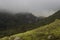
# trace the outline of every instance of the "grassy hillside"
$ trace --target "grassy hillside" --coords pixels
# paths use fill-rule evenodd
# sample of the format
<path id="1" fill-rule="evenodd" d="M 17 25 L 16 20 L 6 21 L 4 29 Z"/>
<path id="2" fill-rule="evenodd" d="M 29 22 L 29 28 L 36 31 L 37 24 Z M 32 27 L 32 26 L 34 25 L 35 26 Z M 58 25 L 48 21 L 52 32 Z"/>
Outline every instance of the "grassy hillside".
<path id="1" fill-rule="evenodd" d="M 55 19 L 60 19 L 60 10 L 58 11 L 52 15 L 48 17 L 37 17 L 30 13 L 24 13 L 26 14 L 22 13 L 13 14 L 5 13 L 1 13 L 0 11 L 0 38 L 6 36 L 8 36 L 20 33 L 28 31 L 33 29 L 38 28 L 51 23 L 55 21 Z"/>
<path id="2" fill-rule="evenodd" d="M 34 29 L 35 30 L 27 31 L 27 32 L 14 35 L 13 35 L 9 37 L 0 38 L 0 40 L 14 40 L 17 36 L 18 38 L 19 36 L 20 40 L 60 40 L 60 20 L 58 19 L 55 20 L 55 21 L 42 27 Z"/>
<path id="3" fill-rule="evenodd" d="M 25 31 L 30 30 L 32 29 L 35 28 L 35 26 L 34 25 L 35 23 L 38 22 L 38 18 L 31 13 L 16 13 L 17 14 L 7 13 L 7 12 L 0 12 L 0 38 L 5 36 L 9 36 L 17 33 L 25 32 Z M 42 19 L 42 18 L 41 18 Z M 36 19 L 37 19 L 37 20 Z M 37 27 L 37 26 L 36 27 Z M 23 29 L 24 29 L 24 30 Z"/>

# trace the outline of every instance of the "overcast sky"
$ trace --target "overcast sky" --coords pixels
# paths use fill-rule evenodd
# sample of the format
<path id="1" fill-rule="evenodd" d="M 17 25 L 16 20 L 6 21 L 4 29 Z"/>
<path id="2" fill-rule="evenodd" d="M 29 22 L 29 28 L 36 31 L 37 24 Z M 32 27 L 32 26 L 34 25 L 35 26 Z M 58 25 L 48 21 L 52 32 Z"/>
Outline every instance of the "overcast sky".
<path id="1" fill-rule="evenodd" d="M 60 0 L 0 0 L 0 9 L 4 9 L 8 10 L 12 12 L 31 12 L 35 15 L 40 16 L 48 16 L 54 13 L 55 11 L 60 9 Z"/>

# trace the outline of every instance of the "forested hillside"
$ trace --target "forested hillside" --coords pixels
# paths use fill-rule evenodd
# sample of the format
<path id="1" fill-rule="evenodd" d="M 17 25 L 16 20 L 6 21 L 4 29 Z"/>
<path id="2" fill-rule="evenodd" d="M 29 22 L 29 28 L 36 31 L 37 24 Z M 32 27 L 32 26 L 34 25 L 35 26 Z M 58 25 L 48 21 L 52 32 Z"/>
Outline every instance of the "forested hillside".
<path id="1" fill-rule="evenodd" d="M 20 40 L 60 40 L 60 20 L 58 19 L 56 19 L 56 20 L 48 25 L 48 24 L 44 26 L 40 27 L 30 31 L 24 32 L 26 33 L 20 33 L 15 35 L 9 36 L 11 37 L 7 36 L 5 37 L 0 39 L 1 40 L 14 40 L 18 38 Z"/>
<path id="2" fill-rule="evenodd" d="M 26 12 L 26 13 L 21 12 L 23 13 L 18 13 L 14 14 L 7 12 L 0 12 L 0 37 L 2 37 L 12 35 L 14 34 L 23 32 L 36 28 L 38 26 L 34 23 L 36 23 L 41 20 L 45 18 L 41 18 L 43 17 L 39 18 L 35 16 L 31 13 Z M 35 25 L 36 25 L 36 26 L 35 27 Z"/>
<path id="3" fill-rule="evenodd" d="M 13 40 L 17 37 L 21 38 L 22 40 L 60 40 L 60 10 L 58 11 L 52 15 L 46 18 L 45 17 L 40 19 L 35 16 L 32 15 L 32 14 L 27 14 L 25 15 L 25 14 L 17 14 L 13 16 L 11 15 L 11 17 L 8 18 L 9 20 L 7 23 L 11 23 L 11 24 L 9 24 L 9 25 L 5 26 L 6 24 L 4 23 L 4 25 L 2 25 L 2 29 L 3 29 L 4 26 L 6 27 L 4 29 L 7 27 L 7 29 L 6 30 L 2 30 L 0 31 L 0 37 L 5 37 L 0 40 Z M 12 18 L 12 20 L 9 19 Z M 16 18 L 15 20 L 14 18 Z M 24 32 L 23 34 L 22 32 Z M 27 18 L 26 18 L 27 15 Z M 4 15 L 4 16 L 6 16 Z M 33 19 L 33 18 L 35 18 Z M 12 21 L 12 20 L 14 20 Z M 15 23 L 15 22 L 17 22 Z M 9 26 L 9 25 L 11 25 Z M 26 31 L 28 31 L 26 32 Z M 9 38 L 11 38 L 9 39 Z M 29 16 L 30 15 L 30 16 Z M 2 17 L 3 17 L 3 16 Z M 17 19 L 18 19 L 18 20 Z M 17 21 L 16 20 L 17 20 Z M 5 21 L 4 21 L 5 22 Z M 32 21 L 32 22 L 31 21 Z M 2 22 L 1 22 L 2 23 Z M 0 26 L 1 27 L 1 26 Z"/>

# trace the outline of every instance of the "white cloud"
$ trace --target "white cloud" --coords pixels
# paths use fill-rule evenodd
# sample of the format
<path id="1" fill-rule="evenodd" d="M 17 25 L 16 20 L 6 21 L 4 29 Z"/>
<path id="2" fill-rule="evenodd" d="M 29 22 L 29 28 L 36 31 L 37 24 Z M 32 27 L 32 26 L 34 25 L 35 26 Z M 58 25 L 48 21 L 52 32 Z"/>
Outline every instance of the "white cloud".
<path id="1" fill-rule="evenodd" d="M 49 16 L 47 15 L 53 14 L 51 13 L 55 11 L 54 10 L 60 9 L 60 0 L 0 0 L 0 8 L 2 9 L 6 9 L 11 11 L 16 12 L 26 11 L 31 12 L 36 15 Z M 50 11 L 48 10 L 53 9 Z M 49 12 L 49 13 L 48 14 L 48 12 Z"/>

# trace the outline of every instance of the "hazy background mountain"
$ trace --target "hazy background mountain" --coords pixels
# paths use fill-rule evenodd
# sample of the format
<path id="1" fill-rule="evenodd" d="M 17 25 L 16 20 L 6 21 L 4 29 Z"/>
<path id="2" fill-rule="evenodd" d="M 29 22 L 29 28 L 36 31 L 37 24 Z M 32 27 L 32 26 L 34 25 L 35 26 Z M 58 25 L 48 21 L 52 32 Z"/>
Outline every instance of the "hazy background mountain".
<path id="1" fill-rule="evenodd" d="M 1 22 L 5 22 L 6 20 L 2 21 L 1 19 L 0 20 L 1 20 L 0 22 L 0 25 L 1 23 L 5 25 L 2 25 L 4 29 L 7 27 L 8 27 L 8 29 L 1 31 L 1 29 L 0 29 L 0 37 L 3 37 L 3 38 L 0 38 L 0 40 L 14 40 L 14 39 L 17 39 L 17 38 L 21 40 L 60 40 L 60 10 L 59 10 L 52 15 L 50 16 L 45 18 L 45 17 L 39 17 L 39 18 L 44 18 L 42 20 L 41 19 L 38 21 L 37 22 L 35 21 L 36 22 L 36 24 L 32 21 L 32 23 L 28 23 L 28 20 L 27 19 L 25 19 L 25 17 L 26 15 L 30 15 L 31 16 L 31 18 L 28 18 L 28 19 L 31 19 L 30 21 L 32 20 L 32 18 L 37 18 L 31 14 L 26 14 L 26 15 L 25 14 L 21 14 L 21 13 L 20 14 L 17 14 L 15 15 L 15 18 L 17 17 L 16 21 L 13 21 L 13 19 L 15 20 L 14 18 L 10 20 L 8 20 L 7 24 Z M 27 20 L 27 22 L 26 23 L 28 23 L 28 24 L 25 24 L 23 23 L 23 25 L 20 25 L 20 22 L 25 22 L 23 21 L 23 18 L 24 18 L 24 20 Z M 6 14 L 4 14 L 1 16 L 2 19 L 4 19 L 2 17 L 8 16 Z M 18 23 L 14 25 L 18 25 L 18 26 L 13 26 L 13 25 L 11 26 L 11 24 L 14 24 L 16 22 Z M 11 14 L 9 18 L 6 19 L 9 19 L 13 17 Z M 13 22 L 10 24 L 9 22 L 10 21 L 10 22 Z M 21 20 L 19 20 L 20 18 Z M 21 33 L 22 31 L 23 33 Z M 23 18 L 20 17 L 23 17 Z M 30 31 L 30 30 L 32 30 Z M 26 31 L 28 31 L 26 32 Z M 37 17 L 38 18 L 38 17 Z M 18 20 L 17 19 L 18 19 Z M 34 19 L 35 20 L 35 19 Z M 9 25 L 8 24 L 9 24 Z M 19 24 L 19 25 L 18 24 Z M 10 25 L 10 26 L 9 25 Z M 1 27 L 1 26 L 0 26 Z M 5 28 L 4 27 L 5 27 Z"/>
<path id="2" fill-rule="evenodd" d="M 18 33 L 20 33 L 28 31 L 39 27 L 42 26 L 49 24 L 55 21 L 55 19 L 60 19 L 60 10 L 58 10 L 58 11 L 54 13 L 54 14 L 48 17 L 42 17 L 44 16 L 37 17 L 35 16 L 31 13 L 28 12 L 24 13 L 26 12 L 18 13 L 14 14 L 6 12 L 0 12 L 0 36 L 1 34 L 0 38 L 1 37 L 12 35 Z"/>
<path id="3" fill-rule="evenodd" d="M 0 0 L 0 39 L 2 37 L 6 37 L 1 39 L 0 40 L 11 40 L 7 38 L 10 38 L 11 35 L 17 34 L 20 35 L 18 36 L 24 38 L 24 40 L 41 40 L 39 39 L 44 40 L 55 40 L 56 39 L 57 40 L 57 38 L 60 39 L 60 0 Z M 50 38 L 51 39 L 47 39 L 48 35 Z M 50 36 L 50 32 L 52 35 L 53 36 Z M 39 33 L 42 31 L 44 33 Z M 30 31 L 31 29 L 33 31 L 30 32 Z M 29 32 L 25 33 L 27 31 L 29 31 Z M 11 38 L 13 39 L 13 35 Z M 18 34 L 19 33 L 20 33 L 22 34 Z M 48 26 L 45 26 L 46 25 Z"/>

